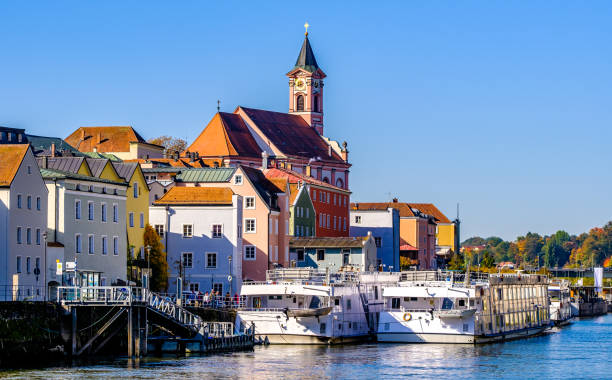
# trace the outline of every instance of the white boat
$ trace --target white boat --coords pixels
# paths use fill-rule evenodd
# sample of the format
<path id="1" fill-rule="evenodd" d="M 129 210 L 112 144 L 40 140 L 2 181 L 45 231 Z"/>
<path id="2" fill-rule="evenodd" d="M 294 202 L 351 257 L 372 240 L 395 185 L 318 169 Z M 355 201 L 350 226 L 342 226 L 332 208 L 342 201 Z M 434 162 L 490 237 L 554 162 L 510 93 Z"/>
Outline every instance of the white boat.
<path id="1" fill-rule="evenodd" d="M 543 332 L 549 325 L 549 313 L 547 289 L 548 281 L 547 276 L 516 274 L 469 274 L 465 275 L 448 272 L 422 271 L 424 272 L 403 272 L 397 285 L 384 287 L 383 292 L 385 307 L 380 314 L 377 333 L 378 342 L 429 343 L 482 343 L 527 337 Z"/>
<path id="2" fill-rule="evenodd" d="M 377 324 L 376 315 L 383 308 L 382 295 L 382 285 L 396 283 L 400 274 L 380 273 L 341 272 L 333 274 L 317 271 L 311 268 L 289 268 L 268 271 L 266 282 L 243 282 L 241 289 L 241 295 L 245 305 L 237 310 L 236 325 L 238 329 L 247 328 L 254 324 L 256 338 L 275 344 L 331 344 L 346 343 L 369 339 L 374 336 Z"/>
<path id="3" fill-rule="evenodd" d="M 569 285 L 569 283 L 565 280 L 556 284 L 550 284 L 548 288 L 550 303 L 550 317 L 551 323 L 557 326 L 562 326 L 571 323 L 573 317 L 572 313 L 571 296 Z"/>

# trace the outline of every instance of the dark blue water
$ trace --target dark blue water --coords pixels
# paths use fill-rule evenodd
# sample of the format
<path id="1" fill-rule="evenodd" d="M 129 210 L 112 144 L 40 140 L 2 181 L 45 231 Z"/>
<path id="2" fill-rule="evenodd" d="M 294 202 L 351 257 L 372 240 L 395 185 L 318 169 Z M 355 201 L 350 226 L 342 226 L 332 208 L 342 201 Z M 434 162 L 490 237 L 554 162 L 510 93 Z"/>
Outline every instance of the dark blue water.
<path id="1" fill-rule="evenodd" d="M 612 315 L 580 320 L 571 325 L 539 337 L 511 342 L 476 346 L 466 345 L 424 345 L 374 344 L 331 347 L 301 346 L 280 346 L 258 347 L 252 352 L 247 352 L 201 357 L 171 358 L 149 358 L 138 361 L 119 360 L 90 366 L 72 367 L 58 367 L 36 370 L 0 372 L 0 377 L 17 378 L 61 379 L 84 378 L 116 378 L 178 379 L 191 378 L 232 379 L 241 378 L 264 379 L 295 378 L 311 379 L 400 378 L 408 377 L 450 379 L 549 379 L 573 379 L 577 378 L 596 379 L 612 378 Z"/>

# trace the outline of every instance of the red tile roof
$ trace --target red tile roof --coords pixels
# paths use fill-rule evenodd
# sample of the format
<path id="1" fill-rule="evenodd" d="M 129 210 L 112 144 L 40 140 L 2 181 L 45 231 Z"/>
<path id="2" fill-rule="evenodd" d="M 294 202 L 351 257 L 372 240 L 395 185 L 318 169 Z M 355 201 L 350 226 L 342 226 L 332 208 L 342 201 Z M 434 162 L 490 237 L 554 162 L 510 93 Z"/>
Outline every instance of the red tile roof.
<path id="1" fill-rule="evenodd" d="M 432 216 L 442 223 L 451 223 L 451 221 L 434 205 L 430 203 L 407 203 L 411 207 L 417 209 L 423 213 Z"/>
<path id="2" fill-rule="evenodd" d="M 232 197 L 233 193 L 230 188 L 191 187 L 174 186 L 161 198 L 153 203 L 156 205 L 232 205 Z"/>
<path id="3" fill-rule="evenodd" d="M 130 142 L 148 143 L 130 126 L 96 126 L 94 127 L 80 127 L 64 140 L 81 152 L 93 152 L 95 147 L 100 152 L 130 152 Z"/>
<path id="4" fill-rule="evenodd" d="M 195 140 L 186 150 L 192 152 L 197 152 L 204 157 L 221 157 L 234 156 L 260 158 L 262 152 L 241 116 L 236 114 L 222 112 L 218 112 Z"/>
<path id="5" fill-rule="evenodd" d="M 348 190 L 340 188 L 330 184 L 305 175 L 288 169 L 282 168 L 272 168 L 264 170 L 266 178 L 287 178 L 290 183 L 295 184 L 293 183 L 303 182 L 307 183 L 321 187 L 328 188 L 329 190 L 340 191 L 347 193 L 351 193 Z"/>
<path id="6" fill-rule="evenodd" d="M 11 184 L 29 148 L 29 144 L 0 144 L 0 187 L 10 187 Z"/>
<path id="7" fill-rule="evenodd" d="M 329 146 L 323 139 L 301 116 L 292 114 L 269 111 L 242 107 L 238 107 L 234 113 L 238 113 L 242 110 L 247 117 L 256 125 L 272 144 L 274 144 L 284 155 L 302 157 L 308 159 L 315 157 L 319 157 L 324 161 L 344 162 L 340 156 L 332 149 L 330 157 L 329 152 Z"/>
<path id="8" fill-rule="evenodd" d="M 351 203 L 350 210 L 364 211 L 379 210 L 386 210 L 390 208 L 398 209 L 400 217 L 414 217 L 415 215 L 412 211 L 410 207 L 407 203 L 391 202 L 384 202 L 370 203 L 361 202 L 357 203 Z"/>

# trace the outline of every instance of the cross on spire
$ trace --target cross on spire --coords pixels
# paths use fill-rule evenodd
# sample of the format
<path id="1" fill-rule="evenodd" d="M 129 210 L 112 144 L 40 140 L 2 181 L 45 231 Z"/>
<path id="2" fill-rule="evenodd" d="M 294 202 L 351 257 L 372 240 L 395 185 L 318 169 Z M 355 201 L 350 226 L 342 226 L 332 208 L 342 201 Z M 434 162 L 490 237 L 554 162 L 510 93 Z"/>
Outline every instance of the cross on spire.
<path id="1" fill-rule="evenodd" d="M 219 113 L 220 109 L 220 100 L 217 100 L 217 110 Z"/>
<path id="2" fill-rule="evenodd" d="M 309 25 L 307 21 L 304 25 L 305 29 L 305 34 L 307 37 L 308 33 L 308 29 L 310 25 Z"/>

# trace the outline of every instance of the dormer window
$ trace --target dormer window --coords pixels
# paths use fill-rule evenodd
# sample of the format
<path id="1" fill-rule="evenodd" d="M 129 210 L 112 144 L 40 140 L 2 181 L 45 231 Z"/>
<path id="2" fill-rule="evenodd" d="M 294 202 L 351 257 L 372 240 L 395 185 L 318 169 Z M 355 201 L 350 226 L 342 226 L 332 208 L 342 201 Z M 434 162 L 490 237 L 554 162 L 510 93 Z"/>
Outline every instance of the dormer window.
<path id="1" fill-rule="evenodd" d="M 304 96 L 302 95 L 298 95 L 296 99 L 296 110 L 299 111 L 304 111 Z"/>

